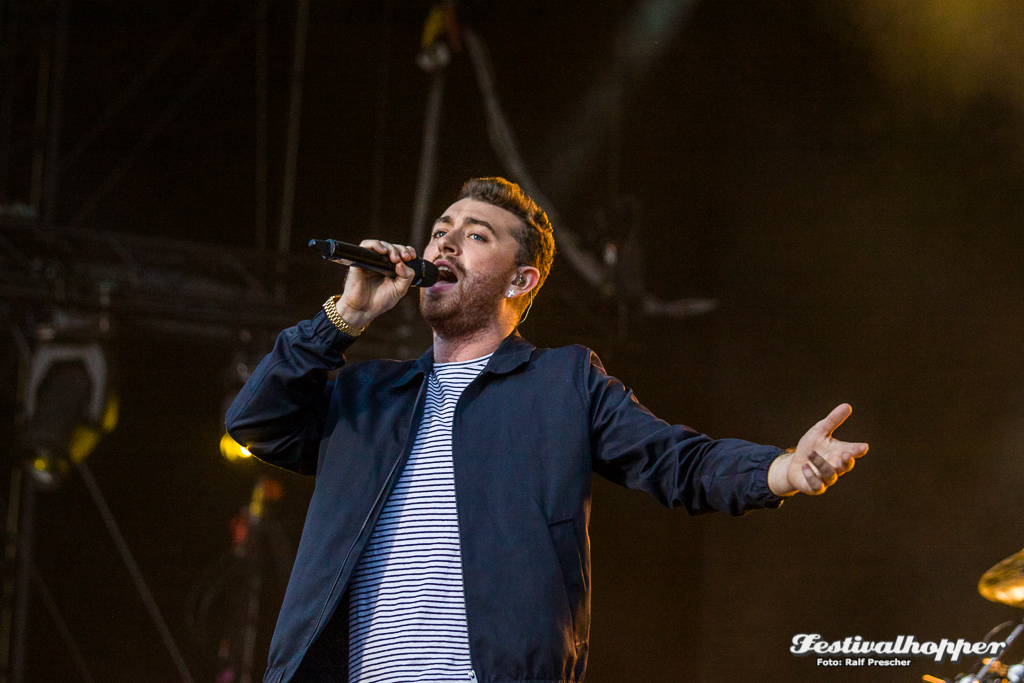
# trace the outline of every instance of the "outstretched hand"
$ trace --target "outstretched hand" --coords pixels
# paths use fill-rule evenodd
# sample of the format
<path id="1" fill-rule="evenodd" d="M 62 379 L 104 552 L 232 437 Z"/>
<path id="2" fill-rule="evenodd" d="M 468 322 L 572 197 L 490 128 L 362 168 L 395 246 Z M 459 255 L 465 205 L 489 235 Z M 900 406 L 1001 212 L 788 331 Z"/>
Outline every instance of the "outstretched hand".
<path id="1" fill-rule="evenodd" d="M 868 443 L 849 443 L 832 438 L 832 433 L 852 414 L 852 406 L 844 403 L 832 410 L 830 414 L 811 428 L 800 440 L 795 450 L 782 454 L 771 464 L 768 474 L 769 487 L 775 495 L 786 496 L 800 492 L 811 495 L 819 495 L 836 482 L 839 476 L 854 468 L 855 460 L 868 452 Z"/>

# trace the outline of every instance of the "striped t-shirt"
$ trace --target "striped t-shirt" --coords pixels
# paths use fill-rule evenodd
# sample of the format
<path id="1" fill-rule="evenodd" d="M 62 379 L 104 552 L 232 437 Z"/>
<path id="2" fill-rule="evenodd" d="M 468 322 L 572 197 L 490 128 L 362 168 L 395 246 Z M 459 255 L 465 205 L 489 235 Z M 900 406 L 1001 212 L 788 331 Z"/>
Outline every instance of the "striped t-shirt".
<path id="1" fill-rule="evenodd" d="M 436 363 L 429 377 L 423 417 L 408 461 L 384 507 L 367 546 L 354 571 L 350 586 L 349 635 L 349 683 L 466 682 L 471 674 L 452 453 L 452 424 L 456 403 L 466 387 L 484 368 L 491 354 L 471 361 Z"/>

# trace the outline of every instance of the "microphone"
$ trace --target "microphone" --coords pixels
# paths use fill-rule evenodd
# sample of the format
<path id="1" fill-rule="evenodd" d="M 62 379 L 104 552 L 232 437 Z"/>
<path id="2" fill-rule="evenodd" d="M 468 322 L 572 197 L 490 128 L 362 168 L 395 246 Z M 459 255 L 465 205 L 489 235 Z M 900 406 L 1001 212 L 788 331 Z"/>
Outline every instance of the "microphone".
<path id="1" fill-rule="evenodd" d="M 307 245 L 320 254 L 324 259 L 347 266 L 365 269 L 392 278 L 397 278 L 396 264 L 392 263 L 389 256 L 369 249 L 331 239 L 323 240 L 311 239 Z M 411 285 L 418 287 L 429 287 L 435 284 L 439 277 L 439 271 L 433 263 L 420 258 L 416 258 L 404 263 L 416 272 Z"/>

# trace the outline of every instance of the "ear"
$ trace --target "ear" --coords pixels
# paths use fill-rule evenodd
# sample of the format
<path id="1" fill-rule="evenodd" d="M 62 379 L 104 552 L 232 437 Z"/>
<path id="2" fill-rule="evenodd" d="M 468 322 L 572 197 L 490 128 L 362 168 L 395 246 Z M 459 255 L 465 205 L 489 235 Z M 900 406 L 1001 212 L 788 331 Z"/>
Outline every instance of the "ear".
<path id="1" fill-rule="evenodd" d="M 519 266 L 510 279 L 509 285 L 509 289 L 515 292 L 514 296 L 517 297 L 529 292 L 539 284 L 540 278 L 539 270 L 535 267 L 531 266 Z"/>

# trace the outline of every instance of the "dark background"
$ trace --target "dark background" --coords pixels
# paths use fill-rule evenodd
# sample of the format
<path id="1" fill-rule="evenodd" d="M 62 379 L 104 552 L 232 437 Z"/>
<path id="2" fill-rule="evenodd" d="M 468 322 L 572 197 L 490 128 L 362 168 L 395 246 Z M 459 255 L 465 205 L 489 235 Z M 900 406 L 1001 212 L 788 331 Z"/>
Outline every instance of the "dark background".
<path id="1" fill-rule="evenodd" d="M 647 289 L 663 298 L 716 298 L 717 311 L 685 319 L 632 317 L 626 339 L 617 336 L 614 305 L 590 289 L 561 255 L 522 333 L 537 345 L 587 344 L 659 416 L 709 432 L 788 447 L 840 401 L 856 410 L 836 436 L 871 443 L 871 452 L 827 495 L 736 519 L 665 511 L 643 496 L 596 479 L 593 512 L 593 621 L 588 681 L 919 680 L 923 672 L 949 676 L 963 668 L 916 659 L 908 670 L 822 669 L 787 652 L 793 635 L 976 639 L 1018 611 L 982 600 L 975 587 L 982 571 L 1020 548 L 1024 437 L 1022 181 L 1024 14 L 1017 3 L 825 1 L 464 3 L 457 11 L 489 47 L 500 97 L 527 164 L 566 222 L 598 253 L 603 221 L 623 197 L 640 210 Z M 231 544 L 228 521 L 244 505 L 257 474 L 279 476 L 287 495 L 272 511 L 296 544 L 313 482 L 254 463 L 229 464 L 217 453 L 230 344 L 123 327 L 115 343 L 123 407 L 120 424 L 89 461 L 197 680 L 212 680 L 216 666 L 184 626 L 187 592 Z M 88 216 L 79 210 L 251 11 L 250 3 L 215 2 L 149 83 L 60 178 L 55 223 L 228 246 L 254 246 L 254 46 L 248 32 Z M 312 2 L 299 153 L 293 251 L 311 237 L 405 239 L 408 234 L 429 78 L 414 63 L 429 3 L 326 3 Z M 40 502 L 36 560 L 98 680 L 174 680 L 176 675 L 80 480 L 74 475 Z M 62 147 L 69 150 L 198 3 L 71 2 Z M 442 211 L 467 177 L 505 173 L 487 142 L 482 101 L 465 53 L 448 69 L 433 212 Z M 279 207 L 295 5 L 270 3 L 271 239 Z M 14 90 L 13 141 L 3 203 L 28 201 L 34 89 Z M 75 670 L 36 600 L 30 623 L 28 680 L 75 680 Z M 4 338 L 5 431 L 13 433 L 15 350 Z M 258 661 L 263 662 L 282 589 L 270 587 L 263 604 Z M 308 300 L 309 317 L 340 281 Z"/>

